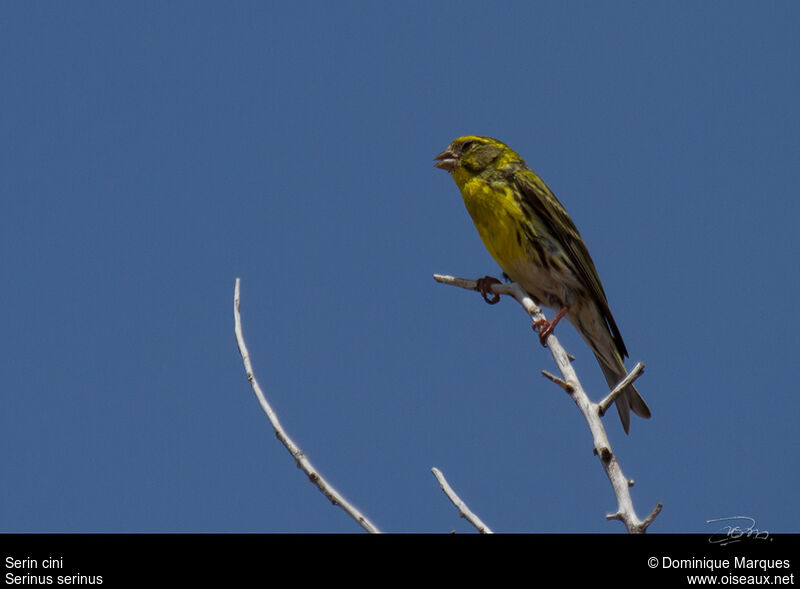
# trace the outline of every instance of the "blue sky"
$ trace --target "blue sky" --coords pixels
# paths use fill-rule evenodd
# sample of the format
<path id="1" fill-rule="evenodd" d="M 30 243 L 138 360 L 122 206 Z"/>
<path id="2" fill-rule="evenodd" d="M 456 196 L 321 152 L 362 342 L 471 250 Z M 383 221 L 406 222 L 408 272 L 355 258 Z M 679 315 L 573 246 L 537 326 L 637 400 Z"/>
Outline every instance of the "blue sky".
<path id="1" fill-rule="evenodd" d="M 241 277 L 244 328 L 257 376 L 288 431 L 326 477 L 383 530 L 395 532 L 472 532 L 443 495 L 429 469 L 436 466 L 487 525 L 502 532 L 623 532 L 622 524 L 603 519 L 617 507 L 582 418 L 570 399 L 539 374 L 555 367 L 515 302 L 486 306 L 477 294 L 434 284 L 434 272 L 476 277 L 499 272 L 477 236 L 452 179 L 432 166 L 432 158 L 458 135 L 477 134 L 499 137 L 518 151 L 560 197 L 588 243 L 632 359 L 648 366 L 637 386 L 654 412 L 650 422 L 635 418 L 626 437 L 613 410 L 605 423 L 642 518 L 660 502 L 665 505 L 651 532 L 708 532 L 707 519 L 743 514 L 770 532 L 800 532 L 797 367 L 798 348 L 800 100 L 800 7 L 792 2 L 574 3 L 91 3 L 5 3 L 0 13 L 0 199 L 0 266 L 5 283 L 0 300 L 3 483 L 0 487 L 0 529 L 13 532 L 360 532 L 360 528 L 308 483 L 279 444 L 248 386 L 233 336 L 232 298 L 235 278 Z M 557 328 L 592 399 L 605 393 L 601 370 L 568 323 Z"/>

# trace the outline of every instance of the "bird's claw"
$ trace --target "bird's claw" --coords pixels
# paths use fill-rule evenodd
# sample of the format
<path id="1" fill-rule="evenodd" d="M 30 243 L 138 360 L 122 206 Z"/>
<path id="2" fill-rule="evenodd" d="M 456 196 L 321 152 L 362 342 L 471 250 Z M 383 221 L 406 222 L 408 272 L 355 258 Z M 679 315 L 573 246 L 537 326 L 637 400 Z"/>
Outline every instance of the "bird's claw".
<path id="1" fill-rule="evenodd" d="M 568 307 L 563 307 L 552 320 L 541 319 L 533 322 L 531 327 L 534 331 L 538 331 L 540 342 L 543 346 L 546 346 L 546 339 L 553 333 L 554 329 L 558 323 L 568 311 Z"/>
<path id="2" fill-rule="evenodd" d="M 543 346 L 546 346 L 546 338 L 552 333 L 554 329 L 554 325 L 548 320 L 543 319 L 534 322 L 531 326 L 534 331 L 538 331 L 540 342 Z"/>
<path id="3" fill-rule="evenodd" d="M 501 281 L 491 276 L 486 276 L 476 281 L 476 288 L 483 298 L 488 304 L 494 304 L 498 303 L 500 299 L 500 295 L 491 290 L 491 286 L 494 284 L 501 284 Z M 492 294 L 491 298 L 487 295 Z"/>

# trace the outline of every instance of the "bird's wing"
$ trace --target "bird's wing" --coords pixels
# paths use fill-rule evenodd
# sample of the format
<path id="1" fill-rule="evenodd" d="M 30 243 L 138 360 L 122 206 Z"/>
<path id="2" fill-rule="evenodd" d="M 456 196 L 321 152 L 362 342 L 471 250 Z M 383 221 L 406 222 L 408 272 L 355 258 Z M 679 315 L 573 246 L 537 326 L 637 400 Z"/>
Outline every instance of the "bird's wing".
<path id="1" fill-rule="evenodd" d="M 529 169 L 520 169 L 514 172 L 514 179 L 523 197 L 523 202 L 539 215 L 550 233 L 561 243 L 581 281 L 587 289 L 608 325 L 613 340 L 621 356 L 627 357 L 627 351 L 618 328 L 611 313 L 607 299 L 596 269 L 584 241 L 566 211 L 541 178 Z"/>

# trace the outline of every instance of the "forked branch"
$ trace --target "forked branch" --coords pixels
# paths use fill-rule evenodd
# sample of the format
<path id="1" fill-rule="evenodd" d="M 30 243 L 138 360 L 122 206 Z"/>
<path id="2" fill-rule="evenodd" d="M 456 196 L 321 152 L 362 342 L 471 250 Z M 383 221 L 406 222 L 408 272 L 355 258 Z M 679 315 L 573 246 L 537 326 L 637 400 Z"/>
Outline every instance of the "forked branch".
<path id="1" fill-rule="evenodd" d="M 593 403 L 584 391 L 571 362 L 571 358 L 562 347 L 552 332 L 545 341 L 561 374 L 560 378 L 548 373 L 544 375 L 565 390 L 579 408 L 589 427 L 593 438 L 594 452 L 599 458 L 612 486 L 618 502 L 618 508 L 615 514 L 606 515 L 607 519 L 617 519 L 623 522 L 629 533 L 644 533 L 663 507 L 660 502 L 646 519 L 642 520 L 636 515 L 629 488 L 633 483 L 625 477 L 609 443 L 602 421 L 602 415 L 623 388 L 639 376 L 644 367 L 640 362 L 614 389 L 601 403 Z M 514 282 L 506 284 L 491 284 L 491 291 L 499 295 L 512 295 L 528 313 L 533 323 L 545 320 L 542 311 L 520 285 Z M 477 281 L 473 280 L 442 275 L 434 275 L 434 279 L 438 282 L 471 290 L 477 290 Z"/>

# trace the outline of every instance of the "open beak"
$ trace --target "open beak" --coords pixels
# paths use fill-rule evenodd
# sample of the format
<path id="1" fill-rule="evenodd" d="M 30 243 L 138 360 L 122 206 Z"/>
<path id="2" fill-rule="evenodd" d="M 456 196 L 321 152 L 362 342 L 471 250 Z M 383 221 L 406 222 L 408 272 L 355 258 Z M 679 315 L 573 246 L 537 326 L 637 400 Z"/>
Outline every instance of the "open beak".
<path id="1" fill-rule="evenodd" d="M 455 168 L 458 162 L 456 154 L 449 148 L 438 155 L 433 159 L 438 161 L 434 165 L 434 167 L 445 170 L 449 172 Z"/>

